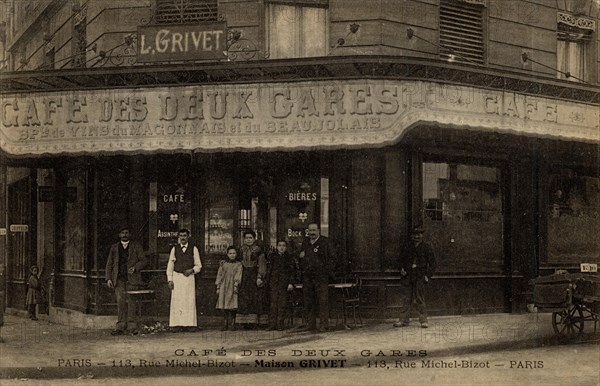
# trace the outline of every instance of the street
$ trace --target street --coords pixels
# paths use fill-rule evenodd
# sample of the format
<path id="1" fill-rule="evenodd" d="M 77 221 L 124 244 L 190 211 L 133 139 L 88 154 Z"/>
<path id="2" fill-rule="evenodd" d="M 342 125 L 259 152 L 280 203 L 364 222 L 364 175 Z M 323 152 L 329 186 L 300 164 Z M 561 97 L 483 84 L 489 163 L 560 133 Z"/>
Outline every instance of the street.
<path id="1" fill-rule="evenodd" d="M 134 382 L 150 385 L 194 385 L 199 384 L 222 385 L 272 384 L 307 385 L 395 385 L 399 384 L 462 385 L 598 385 L 600 381 L 598 370 L 600 361 L 599 336 L 591 324 L 581 338 L 572 340 L 559 339 L 553 333 L 548 314 L 498 314 L 463 317 L 446 317 L 434 318 L 429 329 L 422 329 L 415 325 L 399 329 L 386 322 L 372 321 L 364 327 L 350 330 L 338 330 L 325 334 L 315 334 L 296 332 L 243 331 L 224 333 L 210 329 L 196 333 L 162 333 L 131 337 L 112 337 L 104 329 L 95 331 L 71 329 L 51 324 L 30 324 L 28 332 L 34 331 L 31 326 L 39 327 L 39 335 L 16 333 L 24 326 L 19 318 L 10 318 L 3 332 L 6 342 L 2 344 L 2 385 L 116 385 Z"/>

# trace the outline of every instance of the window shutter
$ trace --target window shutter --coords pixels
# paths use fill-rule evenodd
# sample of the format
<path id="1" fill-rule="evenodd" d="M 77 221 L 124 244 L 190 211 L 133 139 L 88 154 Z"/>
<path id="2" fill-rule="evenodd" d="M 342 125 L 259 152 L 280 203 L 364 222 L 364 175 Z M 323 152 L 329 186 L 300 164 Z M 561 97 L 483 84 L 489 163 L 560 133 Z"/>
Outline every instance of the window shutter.
<path id="1" fill-rule="evenodd" d="M 203 21 L 218 21 L 218 0 L 156 0 L 156 14 L 155 19 L 157 24 L 165 24 L 188 23 Z"/>
<path id="2" fill-rule="evenodd" d="M 470 63 L 484 64 L 483 18 L 483 7 L 480 5 L 475 5 L 463 2 L 448 0 L 442 0 L 440 4 L 440 58 L 445 60 Z"/>
<path id="3" fill-rule="evenodd" d="M 265 0 L 265 3 L 278 4 L 297 6 L 314 7 L 329 7 L 329 0 Z"/>

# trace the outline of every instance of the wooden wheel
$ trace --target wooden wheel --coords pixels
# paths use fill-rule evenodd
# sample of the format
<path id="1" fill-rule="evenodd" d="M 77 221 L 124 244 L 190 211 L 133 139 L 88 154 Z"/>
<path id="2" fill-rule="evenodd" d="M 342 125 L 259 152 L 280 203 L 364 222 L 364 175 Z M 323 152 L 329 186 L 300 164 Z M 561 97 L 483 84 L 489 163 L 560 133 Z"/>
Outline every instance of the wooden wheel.
<path id="1" fill-rule="evenodd" d="M 572 305 L 568 308 L 561 311 L 552 313 L 552 325 L 556 334 L 567 337 L 577 337 L 583 333 L 584 323 L 583 311 L 579 305 Z"/>

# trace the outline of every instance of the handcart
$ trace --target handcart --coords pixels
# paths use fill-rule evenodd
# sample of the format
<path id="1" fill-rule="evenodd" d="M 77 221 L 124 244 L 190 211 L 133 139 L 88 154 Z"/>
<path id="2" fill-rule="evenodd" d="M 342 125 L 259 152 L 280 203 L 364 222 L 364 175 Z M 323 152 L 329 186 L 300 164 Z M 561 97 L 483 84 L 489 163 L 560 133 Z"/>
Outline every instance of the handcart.
<path id="1" fill-rule="evenodd" d="M 597 330 L 597 326 L 600 321 L 600 276 L 591 274 L 573 273 L 559 273 L 534 279 L 534 302 L 539 311 L 546 312 L 552 312 L 552 324 L 555 334 L 566 337 L 575 338 L 583 334 L 585 322 L 594 322 L 594 334 Z"/>

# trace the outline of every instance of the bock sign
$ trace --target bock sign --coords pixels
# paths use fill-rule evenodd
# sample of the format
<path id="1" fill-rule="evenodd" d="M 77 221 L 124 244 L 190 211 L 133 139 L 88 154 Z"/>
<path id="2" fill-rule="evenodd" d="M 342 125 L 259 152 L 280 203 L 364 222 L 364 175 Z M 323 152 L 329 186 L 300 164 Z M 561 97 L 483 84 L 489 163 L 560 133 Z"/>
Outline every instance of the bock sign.
<path id="1" fill-rule="evenodd" d="M 223 59 L 226 48 L 226 24 L 221 22 L 208 24 L 194 25 L 166 25 L 138 27 L 138 54 L 137 58 L 138 62 L 188 61 L 193 60 Z"/>

